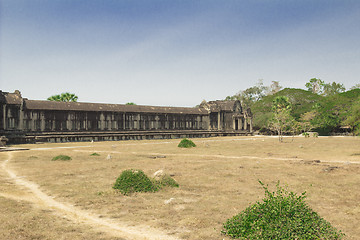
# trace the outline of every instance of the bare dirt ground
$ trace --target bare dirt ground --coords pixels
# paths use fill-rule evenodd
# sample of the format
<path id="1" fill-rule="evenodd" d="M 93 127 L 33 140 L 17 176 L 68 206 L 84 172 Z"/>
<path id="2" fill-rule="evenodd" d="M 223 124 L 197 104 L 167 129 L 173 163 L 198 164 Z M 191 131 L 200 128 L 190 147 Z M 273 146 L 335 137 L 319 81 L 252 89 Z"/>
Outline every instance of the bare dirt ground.
<path id="1" fill-rule="evenodd" d="M 222 225 L 227 219 L 240 212 L 252 203 L 260 200 L 265 196 L 258 180 L 268 184 L 272 190 L 278 181 L 283 185 L 287 185 L 289 190 L 299 193 L 306 191 L 308 196 L 307 201 L 311 207 L 334 226 L 343 231 L 348 239 L 359 239 L 360 232 L 360 138 L 352 137 L 330 137 L 285 139 L 285 143 L 279 143 L 276 137 L 224 137 L 223 138 L 193 139 L 198 147 L 190 149 L 177 148 L 178 140 L 128 141 L 112 142 L 46 144 L 16 146 L 30 148 L 30 151 L 6 152 L 0 153 L 0 239 L 229 239 L 221 233 Z M 140 169 L 150 176 L 160 168 L 172 176 L 180 184 L 180 188 L 168 188 L 155 193 L 138 193 L 125 197 L 111 187 L 122 171 L 129 168 Z M 53 157 L 63 153 L 72 157 L 72 161 L 50 161 Z M 89 156 L 96 152 L 101 156 Z"/>

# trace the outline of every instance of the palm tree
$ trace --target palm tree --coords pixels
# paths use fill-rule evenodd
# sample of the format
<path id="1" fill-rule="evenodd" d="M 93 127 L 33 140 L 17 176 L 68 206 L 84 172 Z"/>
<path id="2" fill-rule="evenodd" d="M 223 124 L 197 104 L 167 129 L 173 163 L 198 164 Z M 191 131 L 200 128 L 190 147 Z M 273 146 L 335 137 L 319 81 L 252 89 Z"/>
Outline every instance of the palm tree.
<path id="1" fill-rule="evenodd" d="M 78 98 L 79 97 L 74 94 L 67 92 L 65 93 L 61 93 L 61 95 L 56 95 L 50 96 L 50 97 L 46 99 L 50 101 L 54 101 L 71 102 L 77 102 Z"/>
<path id="2" fill-rule="evenodd" d="M 67 92 L 66 93 L 62 93 L 60 97 L 61 99 L 61 101 L 68 102 L 77 102 L 78 97 L 74 94 Z"/>
<path id="3" fill-rule="evenodd" d="M 54 96 L 49 96 L 51 97 L 47 98 L 47 100 L 52 101 L 61 101 L 61 99 L 60 95 L 52 95 Z"/>

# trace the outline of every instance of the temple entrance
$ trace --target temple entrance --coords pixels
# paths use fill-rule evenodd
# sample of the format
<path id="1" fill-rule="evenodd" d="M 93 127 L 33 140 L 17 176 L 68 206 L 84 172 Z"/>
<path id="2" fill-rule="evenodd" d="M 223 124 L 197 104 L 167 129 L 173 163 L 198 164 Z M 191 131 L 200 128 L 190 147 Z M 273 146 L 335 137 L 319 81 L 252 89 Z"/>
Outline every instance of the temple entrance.
<path id="1" fill-rule="evenodd" d="M 237 116 L 235 117 L 234 115 L 233 120 L 233 128 L 235 131 L 242 130 L 243 130 L 243 124 L 241 116 Z"/>

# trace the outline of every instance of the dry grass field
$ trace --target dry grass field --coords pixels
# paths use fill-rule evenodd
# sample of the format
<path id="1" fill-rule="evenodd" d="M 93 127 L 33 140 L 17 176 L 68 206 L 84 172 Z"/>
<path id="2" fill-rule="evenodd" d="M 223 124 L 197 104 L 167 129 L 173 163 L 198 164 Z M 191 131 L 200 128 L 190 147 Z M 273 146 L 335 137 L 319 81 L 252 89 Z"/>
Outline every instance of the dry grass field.
<path id="1" fill-rule="evenodd" d="M 296 137 L 293 141 L 286 137 L 284 143 L 279 143 L 277 138 L 269 137 L 221 137 L 223 138 L 192 139 L 198 147 L 189 149 L 178 148 L 179 139 L 172 140 L 132 141 L 22 145 L 17 147 L 30 148 L 28 151 L 0 152 L 0 239 L 196 239 L 230 239 L 221 234 L 223 222 L 265 196 L 258 179 L 267 184 L 273 189 L 279 180 L 282 186 L 287 185 L 289 190 L 299 193 L 306 191 L 308 196 L 307 201 L 311 207 L 334 226 L 346 234 L 346 239 L 360 239 L 360 138 L 352 137 L 330 137 L 308 138 Z M 111 187 L 122 171 L 127 169 L 141 169 L 149 176 L 160 169 L 169 174 L 180 184 L 180 188 L 166 188 L 154 193 L 136 193 L 125 197 Z M 50 161 L 59 154 L 71 155 L 72 161 Z M 89 156 L 97 152 L 100 156 Z"/>

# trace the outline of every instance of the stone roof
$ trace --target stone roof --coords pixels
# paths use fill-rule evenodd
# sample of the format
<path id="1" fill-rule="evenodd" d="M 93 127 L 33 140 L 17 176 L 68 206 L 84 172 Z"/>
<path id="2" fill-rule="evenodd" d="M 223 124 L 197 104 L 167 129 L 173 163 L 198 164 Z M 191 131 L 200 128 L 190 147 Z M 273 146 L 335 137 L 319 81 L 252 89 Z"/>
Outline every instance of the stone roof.
<path id="1" fill-rule="evenodd" d="M 234 106 L 237 100 L 223 101 L 225 100 L 217 100 L 215 101 L 211 101 L 204 103 L 201 104 L 200 107 L 204 108 L 212 112 L 227 111 L 234 111 Z"/>
<path id="2" fill-rule="evenodd" d="M 0 89 L 0 95 L 2 95 L 0 101 L 7 103 L 5 104 L 10 104 L 21 105 L 22 103 L 22 97 L 20 91 L 16 90 L 14 93 L 2 92 Z"/>
<path id="3" fill-rule="evenodd" d="M 71 111 L 80 111 L 111 112 L 129 112 L 160 113 L 195 114 L 207 114 L 207 110 L 200 108 L 171 107 L 148 106 L 140 105 L 107 104 L 97 103 L 75 102 L 62 102 L 50 101 L 34 100 L 30 100 L 24 99 L 24 105 L 25 109 L 34 110 L 48 110 Z"/>

